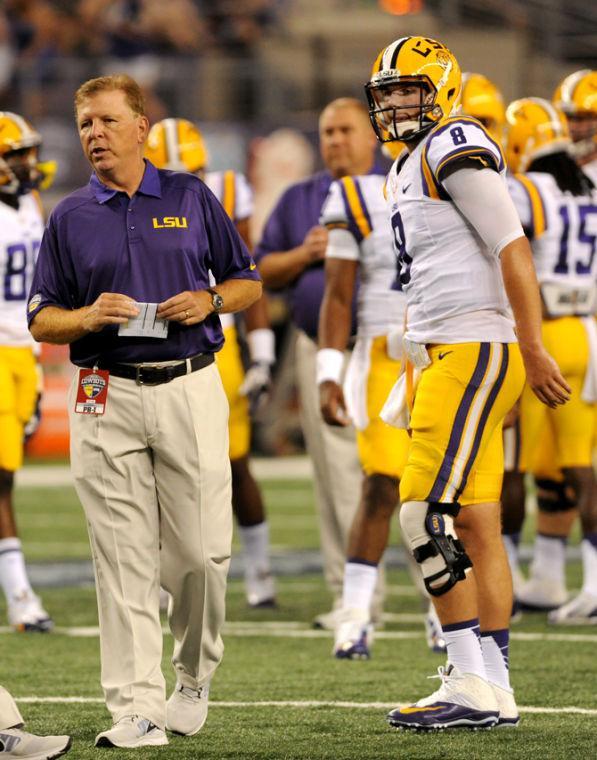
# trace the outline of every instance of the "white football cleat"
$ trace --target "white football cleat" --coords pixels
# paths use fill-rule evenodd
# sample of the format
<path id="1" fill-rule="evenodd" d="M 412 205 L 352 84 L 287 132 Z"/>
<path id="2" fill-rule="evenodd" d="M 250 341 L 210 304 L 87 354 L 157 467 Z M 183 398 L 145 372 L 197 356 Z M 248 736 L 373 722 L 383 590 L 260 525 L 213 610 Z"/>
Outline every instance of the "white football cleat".
<path id="1" fill-rule="evenodd" d="M 520 718 L 513 691 L 504 688 L 492 682 L 491 684 L 497 703 L 499 711 L 499 717 L 495 728 L 517 727 L 520 721 Z"/>
<path id="2" fill-rule="evenodd" d="M 446 643 L 443 633 L 442 627 L 432 602 L 429 602 L 429 606 L 425 619 L 425 632 L 427 644 L 430 650 L 436 653 L 445 654 L 447 650 Z"/>
<path id="3" fill-rule="evenodd" d="M 275 583 L 273 575 L 269 571 L 260 573 L 250 572 L 245 573 L 245 587 L 248 606 L 254 608 L 274 608 L 277 606 L 276 602 Z"/>
<path id="4" fill-rule="evenodd" d="M 16 760 L 52 760 L 60 757 L 68 752 L 72 743 L 71 737 L 65 735 L 59 736 L 38 736 L 19 729 L 0 729 L 0 758 L 12 758 Z"/>
<path id="5" fill-rule="evenodd" d="M 474 674 L 462 674 L 453 665 L 449 664 L 446 668 L 439 666 L 438 674 L 442 682 L 440 688 L 428 697 L 420 700 L 412 705 L 397 707 L 388 714 L 387 719 L 391 726 L 401 730 L 429 731 L 460 728 L 473 729 L 489 729 L 497 724 L 499 717 L 499 709 L 492 686 L 489 682 Z"/>
<path id="6" fill-rule="evenodd" d="M 548 622 L 552 624 L 561 625 L 597 625 L 597 596 L 585 591 L 581 591 L 577 596 L 562 606 L 548 613 Z"/>
<path id="7" fill-rule="evenodd" d="M 569 596 L 564 585 L 549 579 L 531 576 L 527 582 L 519 589 L 516 596 L 519 603 L 520 607 L 529 609 L 546 611 L 554 609 L 564 604 Z"/>
<path id="8" fill-rule="evenodd" d="M 208 711 L 208 705 L 210 681 L 196 689 L 177 684 L 174 691 L 166 703 L 166 729 L 175 733 L 190 736 L 199 732 L 206 722 Z"/>
<path id="9" fill-rule="evenodd" d="M 138 715 L 126 716 L 113 725 L 111 729 L 101 733 L 95 738 L 95 747 L 107 747 L 136 748 L 146 746 L 162 746 L 168 744 L 168 739 L 164 731 L 147 719 Z"/>
<path id="10" fill-rule="evenodd" d="M 8 605 L 8 616 L 10 625 L 18 632 L 49 632 L 53 627 L 53 622 L 50 616 L 42 607 L 40 598 L 29 590 L 24 592 L 17 597 L 12 597 Z"/>
<path id="11" fill-rule="evenodd" d="M 337 659 L 364 660 L 370 659 L 370 649 L 373 639 L 373 627 L 367 614 L 357 609 L 342 610 L 336 630 L 333 654 Z"/>

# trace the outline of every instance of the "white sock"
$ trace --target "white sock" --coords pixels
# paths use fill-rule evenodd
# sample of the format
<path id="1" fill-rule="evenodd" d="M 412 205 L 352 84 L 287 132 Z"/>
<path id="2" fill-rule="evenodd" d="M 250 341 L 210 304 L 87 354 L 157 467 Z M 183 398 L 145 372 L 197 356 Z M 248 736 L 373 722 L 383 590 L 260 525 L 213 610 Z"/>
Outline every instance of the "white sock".
<path id="1" fill-rule="evenodd" d="M 481 636 L 481 646 L 488 680 L 509 691 L 512 691 L 509 678 L 508 648 L 509 644 L 509 633 L 507 629 L 484 633 Z"/>
<path id="2" fill-rule="evenodd" d="M 565 588 L 566 539 L 562 537 L 537 534 L 535 541 L 533 557 L 530 572 L 531 578 L 538 578 L 548 580 Z"/>
<path id="3" fill-rule="evenodd" d="M 442 625 L 443 632 L 447 648 L 447 659 L 452 664 L 462 673 L 471 673 L 487 680 L 487 675 L 480 640 L 480 631 L 478 618 L 455 624 Z"/>
<path id="4" fill-rule="evenodd" d="M 269 526 L 266 520 L 261 523 L 247 527 L 239 526 L 239 534 L 243 549 L 245 568 L 248 575 L 253 578 L 270 573 L 269 538 Z"/>
<path id="5" fill-rule="evenodd" d="M 512 575 L 520 571 L 519 558 L 519 551 L 518 544 L 511 535 L 502 534 L 502 538 L 507 555 L 510 568 Z"/>
<path id="6" fill-rule="evenodd" d="M 20 596 L 25 592 L 31 591 L 31 587 L 29 581 L 26 570 L 24 556 L 22 550 L 21 541 L 15 537 L 0 539 L 0 584 L 1 584 L 8 603 L 14 598 Z"/>
<path id="7" fill-rule="evenodd" d="M 345 565 L 343 587 L 343 596 L 342 609 L 359 609 L 369 617 L 374 592 L 378 576 L 378 569 L 376 565 L 365 564 L 355 561 L 348 561 Z"/>
<path id="8" fill-rule="evenodd" d="M 583 571 L 583 580 L 582 591 L 597 597 L 597 549 L 592 542 L 585 538 L 581 542 L 581 551 Z"/>

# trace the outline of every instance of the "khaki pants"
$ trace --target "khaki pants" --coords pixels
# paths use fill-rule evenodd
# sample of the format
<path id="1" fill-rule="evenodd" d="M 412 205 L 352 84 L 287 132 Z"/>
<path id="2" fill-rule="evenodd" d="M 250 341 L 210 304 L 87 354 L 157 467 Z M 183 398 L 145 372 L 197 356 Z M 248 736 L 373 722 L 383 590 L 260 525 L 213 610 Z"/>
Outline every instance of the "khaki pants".
<path id="1" fill-rule="evenodd" d="M 16 704 L 14 700 L 8 691 L 4 687 L 0 686 L 0 730 L 6 729 L 21 725 L 23 724 L 23 720 Z"/>
<path id="2" fill-rule="evenodd" d="M 222 658 L 223 646 L 220 631 L 224 621 L 226 582 L 232 539 L 231 487 L 228 453 L 228 406 L 216 364 L 157 386 L 137 385 L 135 381 L 111 376 L 105 414 L 101 416 L 74 413 L 78 371 L 70 388 L 71 466 L 76 489 L 86 515 L 95 570 L 100 630 L 101 678 L 107 705 L 115 722 L 126 715 L 140 714 L 162 728 L 165 724 L 165 682 L 161 669 L 162 633 L 159 615 L 159 583 L 172 595 L 169 623 L 175 641 L 172 661 L 179 682 L 194 688 L 208 681 Z"/>
<path id="3" fill-rule="evenodd" d="M 318 388 L 316 384 L 316 362 L 317 344 L 303 332 L 298 331 L 296 350 L 297 381 L 301 406 L 301 422 L 307 449 L 314 467 L 314 483 L 320 530 L 321 548 L 326 583 L 334 596 L 334 607 L 341 607 L 344 569 L 351 525 L 360 501 L 363 475 L 359 461 L 354 427 L 334 427 L 325 423 L 320 412 Z M 384 591 L 382 567 L 373 602 L 372 614 L 375 619 L 380 617 Z"/>

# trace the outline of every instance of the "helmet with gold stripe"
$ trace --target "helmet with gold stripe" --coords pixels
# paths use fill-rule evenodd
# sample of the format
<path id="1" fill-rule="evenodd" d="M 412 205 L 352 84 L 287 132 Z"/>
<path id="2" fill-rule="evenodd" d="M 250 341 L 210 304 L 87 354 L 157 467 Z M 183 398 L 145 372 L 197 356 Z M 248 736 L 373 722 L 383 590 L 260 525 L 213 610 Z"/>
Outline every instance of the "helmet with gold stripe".
<path id="1" fill-rule="evenodd" d="M 553 102 L 564 111 L 568 120 L 571 138 L 573 142 L 573 151 L 577 158 L 581 159 L 597 150 L 597 70 L 584 69 L 575 72 L 567 76 L 558 86 L 553 97 Z"/>
<path id="2" fill-rule="evenodd" d="M 45 164 L 38 163 L 38 150 L 42 142 L 41 135 L 23 117 L 8 111 L 0 111 L 0 192 L 12 195 L 21 195 L 38 188 L 44 181 L 52 169 L 55 171 L 55 164 L 52 168 L 51 161 Z"/>
<path id="3" fill-rule="evenodd" d="M 145 148 L 145 156 L 158 168 L 194 173 L 201 173 L 205 171 L 208 160 L 208 155 L 203 137 L 198 127 L 188 120 L 179 118 L 166 118 L 153 125 L 149 132 Z"/>
<path id="4" fill-rule="evenodd" d="M 456 58 L 443 44 L 430 38 L 411 36 L 396 40 L 380 52 L 374 64 L 370 80 L 365 86 L 372 125 L 380 142 L 399 140 L 407 142 L 418 138 L 440 121 L 450 116 L 458 100 L 461 86 L 461 72 Z"/>
<path id="5" fill-rule="evenodd" d="M 462 112 L 467 115 L 472 116 L 482 123 L 494 139 L 501 144 L 505 115 L 505 108 L 502 95 L 500 91 L 493 82 L 483 75 L 478 73 L 465 72 L 462 76 L 462 87 L 460 100 Z"/>
<path id="6" fill-rule="evenodd" d="M 554 153 L 568 150 L 571 143 L 566 119 L 562 111 L 547 100 L 532 97 L 513 101 L 506 110 L 506 121 L 504 133 L 504 145 L 508 168 L 514 173 L 525 172 L 534 159 Z"/>

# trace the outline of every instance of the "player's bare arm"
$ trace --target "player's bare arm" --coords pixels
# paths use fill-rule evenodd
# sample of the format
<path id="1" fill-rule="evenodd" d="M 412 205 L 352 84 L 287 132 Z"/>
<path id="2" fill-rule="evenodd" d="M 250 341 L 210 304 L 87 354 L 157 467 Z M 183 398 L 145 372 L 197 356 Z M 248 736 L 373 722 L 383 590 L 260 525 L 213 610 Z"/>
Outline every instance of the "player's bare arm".
<path id="1" fill-rule="evenodd" d="M 263 295 L 248 308 L 246 310 L 244 315 L 247 332 L 249 332 L 260 329 L 270 329 L 270 320 L 267 299 L 264 293 Z"/>
<path id="2" fill-rule="evenodd" d="M 358 265 L 357 261 L 333 258 L 328 258 L 325 265 L 326 275 L 326 288 L 320 312 L 318 341 L 320 348 L 341 352 L 345 350 L 350 334 L 352 315 L 352 302 Z M 329 379 L 319 383 L 320 407 L 323 418 L 329 425 L 346 426 L 349 422 L 342 387 L 337 381 Z"/>
<path id="3" fill-rule="evenodd" d="M 139 310 L 133 299 L 123 294 L 113 293 L 102 293 L 93 304 L 74 310 L 65 309 L 53 306 L 48 306 L 39 311 L 34 318 L 30 326 L 30 332 L 36 341 L 57 344 L 67 344 L 79 339 L 91 332 L 97 332 L 107 325 L 114 324 L 123 324 L 138 314 Z"/>
<path id="4" fill-rule="evenodd" d="M 157 316 L 162 319 L 179 322 L 188 327 L 204 321 L 207 316 L 215 311 L 212 301 L 212 293 L 206 290 L 184 291 L 159 304 Z M 232 313 L 246 309 L 259 299 L 262 293 L 262 285 L 260 281 L 245 279 L 231 279 L 215 285 L 214 290 L 223 298 L 223 307 L 218 310 L 222 313 Z"/>
<path id="5" fill-rule="evenodd" d="M 264 256 L 259 265 L 259 270 L 265 285 L 270 288 L 282 288 L 292 282 L 309 266 L 323 259 L 327 245 L 328 233 L 324 227 L 316 226 L 309 230 L 301 245 L 288 251 L 273 252 Z"/>
<path id="6" fill-rule="evenodd" d="M 526 237 L 521 237 L 508 244 L 501 252 L 501 265 L 505 288 L 514 314 L 518 338 L 527 374 L 527 381 L 539 399 L 552 408 L 565 403 L 569 400 L 571 390 L 554 360 L 544 348 L 541 336 L 541 300 L 530 246 Z"/>

